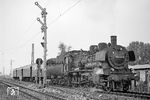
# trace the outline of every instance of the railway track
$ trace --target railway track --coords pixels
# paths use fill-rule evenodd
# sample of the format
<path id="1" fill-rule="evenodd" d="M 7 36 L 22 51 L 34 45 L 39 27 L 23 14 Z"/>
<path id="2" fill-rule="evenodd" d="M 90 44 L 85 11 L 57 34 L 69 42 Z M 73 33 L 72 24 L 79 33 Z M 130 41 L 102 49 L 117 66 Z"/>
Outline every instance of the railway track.
<path id="1" fill-rule="evenodd" d="M 51 88 L 57 89 L 61 91 L 63 91 L 71 95 L 76 96 L 75 98 L 77 98 L 74 100 L 106 100 L 104 99 L 105 97 L 100 98 L 102 97 L 99 97 L 100 94 L 97 93 L 97 95 L 95 95 L 95 92 L 91 92 L 90 93 L 89 88 L 78 87 L 74 88 L 76 87 L 72 87 L 62 86 L 64 87 L 57 85 L 59 86 L 54 85 L 56 86 L 48 86 Z M 85 98 L 87 99 L 82 99 Z"/>
<path id="2" fill-rule="evenodd" d="M 121 96 L 130 97 L 137 98 L 141 100 L 150 100 L 150 94 L 146 93 L 130 92 L 126 92 L 120 91 L 113 92 L 99 91 L 95 91 L 95 92 L 104 94 L 108 94 Z"/>
<path id="3" fill-rule="evenodd" d="M 150 100 L 150 94 L 146 93 L 130 92 L 125 92 L 119 91 L 113 92 L 99 91 L 99 89 L 93 90 L 95 91 L 90 91 L 90 88 L 88 91 L 87 87 L 85 91 L 84 88 L 72 88 L 64 87 L 56 86 L 52 88 L 61 89 L 64 91 L 79 95 L 83 95 L 84 93 L 84 96 L 90 100 L 103 100 L 103 99 L 105 100 L 106 95 L 107 96 L 110 97 L 115 98 L 119 98 L 118 100 L 121 98 L 121 100 Z M 104 95 L 105 95 L 105 96 L 101 96 Z M 51 85 L 50 87 L 52 87 Z"/>
<path id="4" fill-rule="evenodd" d="M 54 86 L 56 87 L 50 86 L 48 87 L 51 88 L 61 91 L 62 91 L 68 94 L 71 94 L 69 95 L 73 98 L 75 98 L 75 100 L 100 100 L 96 98 L 95 98 L 85 94 L 86 93 L 77 89 L 70 88 L 66 87 Z M 72 99 L 71 98 L 71 100 L 72 100 Z"/>
<path id="5" fill-rule="evenodd" d="M 93 91 L 89 91 L 86 87 L 84 91 L 84 88 L 73 88 L 57 86 L 49 86 L 49 87 L 45 89 L 44 88 L 41 92 L 40 91 L 33 90 L 25 87 L 26 90 L 21 93 L 27 94 L 25 93 L 30 90 L 31 91 L 32 91 L 36 92 L 36 93 L 33 94 L 32 95 L 29 91 L 28 93 L 29 93 L 28 95 L 34 99 L 39 100 L 45 100 L 43 99 L 47 100 L 47 98 L 53 98 L 55 100 L 71 100 L 73 99 L 68 99 L 70 94 L 70 97 L 75 98 L 73 97 L 77 98 L 81 98 L 80 99 L 76 99 L 74 100 L 79 100 L 83 97 L 87 98 L 89 100 L 104 100 L 99 98 L 102 98 L 100 97 L 98 96 L 105 95 L 107 96 L 108 93 L 108 96 L 118 96 L 122 97 L 121 96 L 126 98 L 130 98 L 129 100 L 150 100 L 150 94 L 143 93 L 131 92 L 120 92 L 122 91 L 112 92 L 100 91 L 97 89 Z M 9 84 L 13 84 L 13 86 L 16 86 L 22 88 L 22 87 L 24 88 L 23 86 L 19 84 L 19 86 L 17 83 L 17 86 L 14 82 L 12 83 L 8 81 L 4 81 L 3 82 L 8 84 L 6 85 L 12 86 Z M 43 92 L 42 92 L 43 90 L 45 91 L 46 89 L 48 90 L 48 93 L 46 90 L 46 94 Z M 41 96 L 35 96 L 35 94 L 37 94 L 37 92 L 40 92 L 38 94 L 38 95 L 41 94 L 39 95 Z M 46 96 L 42 97 L 41 95 L 46 95 Z M 121 99 L 123 100 L 127 100 L 129 99 Z M 52 91 L 54 88 L 55 92 Z M 132 98 L 136 98 L 134 99 L 130 99 Z M 104 97 L 106 96 L 102 97 L 103 98 L 106 98 Z M 21 88 L 20 92 L 22 90 Z M 50 93 L 49 91 L 50 90 Z M 59 95 L 60 94 L 62 95 Z M 64 95 L 65 94 L 67 95 Z"/>
<path id="6" fill-rule="evenodd" d="M 65 88 L 58 86 L 51 86 L 44 88 L 40 88 L 42 89 L 34 88 L 37 86 L 33 85 L 33 88 L 31 83 L 31 87 L 29 82 L 29 84 L 25 82 L 23 82 L 12 80 L 7 79 L 6 81 L 8 82 L 12 81 L 10 82 L 13 82 L 13 84 L 17 84 L 18 85 L 19 83 L 19 87 L 21 85 L 26 86 L 31 89 L 31 88 L 37 90 L 37 91 L 41 91 L 43 94 L 43 92 L 46 93 L 44 92 L 48 93 L 57 94 L 57 97 L 59 95 L 64 96 L 68 99 L 66 100 L 87 100 L 84 98 L 88 98 L 88 100 L 97 100 L 99 99 L 95 99 L 90 97 L 90 98 L 86 96 L 83 96 L 82 92 L 77 91 L 77 89 Z M 61 100 L 65 100 L 63 99 L 58 99 Z"/>
<path id="7" fill-rule="evenodd" d="M 42 92 L 32 89 L 26 87 L 20 84 L 18 84 L 4 80 L 0 80 L 1 83 L 8 86 L 9 87 L 19 87 L 19 94 L 20 94 L 26 97 L 30 100 L 67 100 L 68 97 L 60 95 L 53 93 L 46 93 Z"/>

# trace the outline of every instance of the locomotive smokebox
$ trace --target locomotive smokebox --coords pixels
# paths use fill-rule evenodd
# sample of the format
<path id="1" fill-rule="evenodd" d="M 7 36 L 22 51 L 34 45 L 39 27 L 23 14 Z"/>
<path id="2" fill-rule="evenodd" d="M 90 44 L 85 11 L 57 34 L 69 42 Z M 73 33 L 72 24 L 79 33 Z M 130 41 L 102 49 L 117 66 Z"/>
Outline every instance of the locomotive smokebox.
<path id="1" fill-rule="evenodd" d="M 117 36 L 111 36 L 111 46 L 113 46 L 117 45 Z"/>

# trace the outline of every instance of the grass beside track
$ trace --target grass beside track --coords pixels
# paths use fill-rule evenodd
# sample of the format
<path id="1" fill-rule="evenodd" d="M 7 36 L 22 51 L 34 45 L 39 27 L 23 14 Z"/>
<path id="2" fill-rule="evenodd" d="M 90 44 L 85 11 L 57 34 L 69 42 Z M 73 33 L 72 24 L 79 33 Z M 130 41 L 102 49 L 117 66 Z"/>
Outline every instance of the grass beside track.
<path id="1" fill-rule="evenodd" d="M 1 81 L 3 82 L 3 84 L 10 86 L 16 86 L 20 88 L 19 91 L 24 94 L 27 95 L 32 98 L 31 100 L 33 99 L 38 100 L 44 100 L 45 99 L 50 100 L 47 98 L 51 98 L 52 99 L 53 98 L 55 100 L 66 100 L 66 98 L 60 95 L 52 94 L 45 93 L 34 90 L 23 86 L 23 85 L 12 82 L 6 81 L 7 80 L 3 81 L 5 80 Z"/>

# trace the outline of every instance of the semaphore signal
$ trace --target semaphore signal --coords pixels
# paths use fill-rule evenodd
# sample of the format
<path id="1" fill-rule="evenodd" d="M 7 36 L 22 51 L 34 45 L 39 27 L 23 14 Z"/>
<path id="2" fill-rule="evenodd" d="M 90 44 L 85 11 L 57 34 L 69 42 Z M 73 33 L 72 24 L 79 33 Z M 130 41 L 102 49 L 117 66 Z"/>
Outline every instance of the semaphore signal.
<path id="1" fill-rule="evenodd" d="M 43 19 L 43 23 L 40 19 L 41 18 L 37 18 L 37 22 L 38 20 L 42 26 L 41 27 L 41 32 L 43 33 L 44 31 L 44 37 L 41 38 L 45 41 L 43 42 L 41 42 L 41 44 L 44 49 L 44 54 L 43 58 L 44 62 L 43 60 L 44 70 L 44 74 L 43 85 L 47 84 L 46 83 L 47 76 L 46 75 L 46 69 L 47 71 L 46 63 L 47 49 L 47 28 L 46 19 L 47 11 L 46 13 L 46 8 L 41 7 L 38 2 L 34 2 L 36 3 L 34 4 L 40 8 L 42 12 L 41 13 Z"/>

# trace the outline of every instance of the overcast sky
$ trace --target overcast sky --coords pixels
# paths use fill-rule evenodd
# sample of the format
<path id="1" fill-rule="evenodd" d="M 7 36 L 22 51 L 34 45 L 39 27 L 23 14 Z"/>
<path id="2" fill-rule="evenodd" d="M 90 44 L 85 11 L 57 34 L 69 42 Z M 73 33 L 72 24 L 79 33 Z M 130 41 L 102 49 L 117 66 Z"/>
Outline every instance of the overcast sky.
<path id="1" fill-rule="evenodd" d="M 37 0 L 42 7 L 46 7 L 48 13 L 47 17 L 48 33 L 48 57 L 46 58 L 56 57 L 59 51 L 58 46 L 60 42 L 64 42 L 67 46 L 68 45 L 72 46 L 72 49 L 79 49 L 88 50 L 90 45 L 97 44 L 101 42 L 110 42 L 110 35 L 117 35 L 118 44 L 126 46 L 133 41 L 137 41 L 150 42 L 150 0 L 80 0 Z M 5 73 L 9 74 L 10 70 L 10 60 L 13 59 L 13 68 L 29 64 L 31 63 L 31 44 L 34 43 L 35 45 L 35 58 L 39 57 L 42 58 L 43 56 L 43 49 L 40 43 L 42 40 L 43 33 L 41 33 L 40 27 L 41 27 L 40 23 L 36 21 L 36 17 L 41 17 L 41 10 L 34 4 L 35 0 L 0 0 L 0 49 L 1 53 L 0 57 L 0 71 L 2 72 L 4 65 L 5 69 Z M 60 16 L 56 21 L 55 19 L 59 16 Z M 1 55 L 3 51 L 3 56 Z M 66 13 L 62 12 L 66 11 Z M 72 5 L 77 4 L 74 6 Z M 68 10 L 66 9 L 71 8 Z"/>

